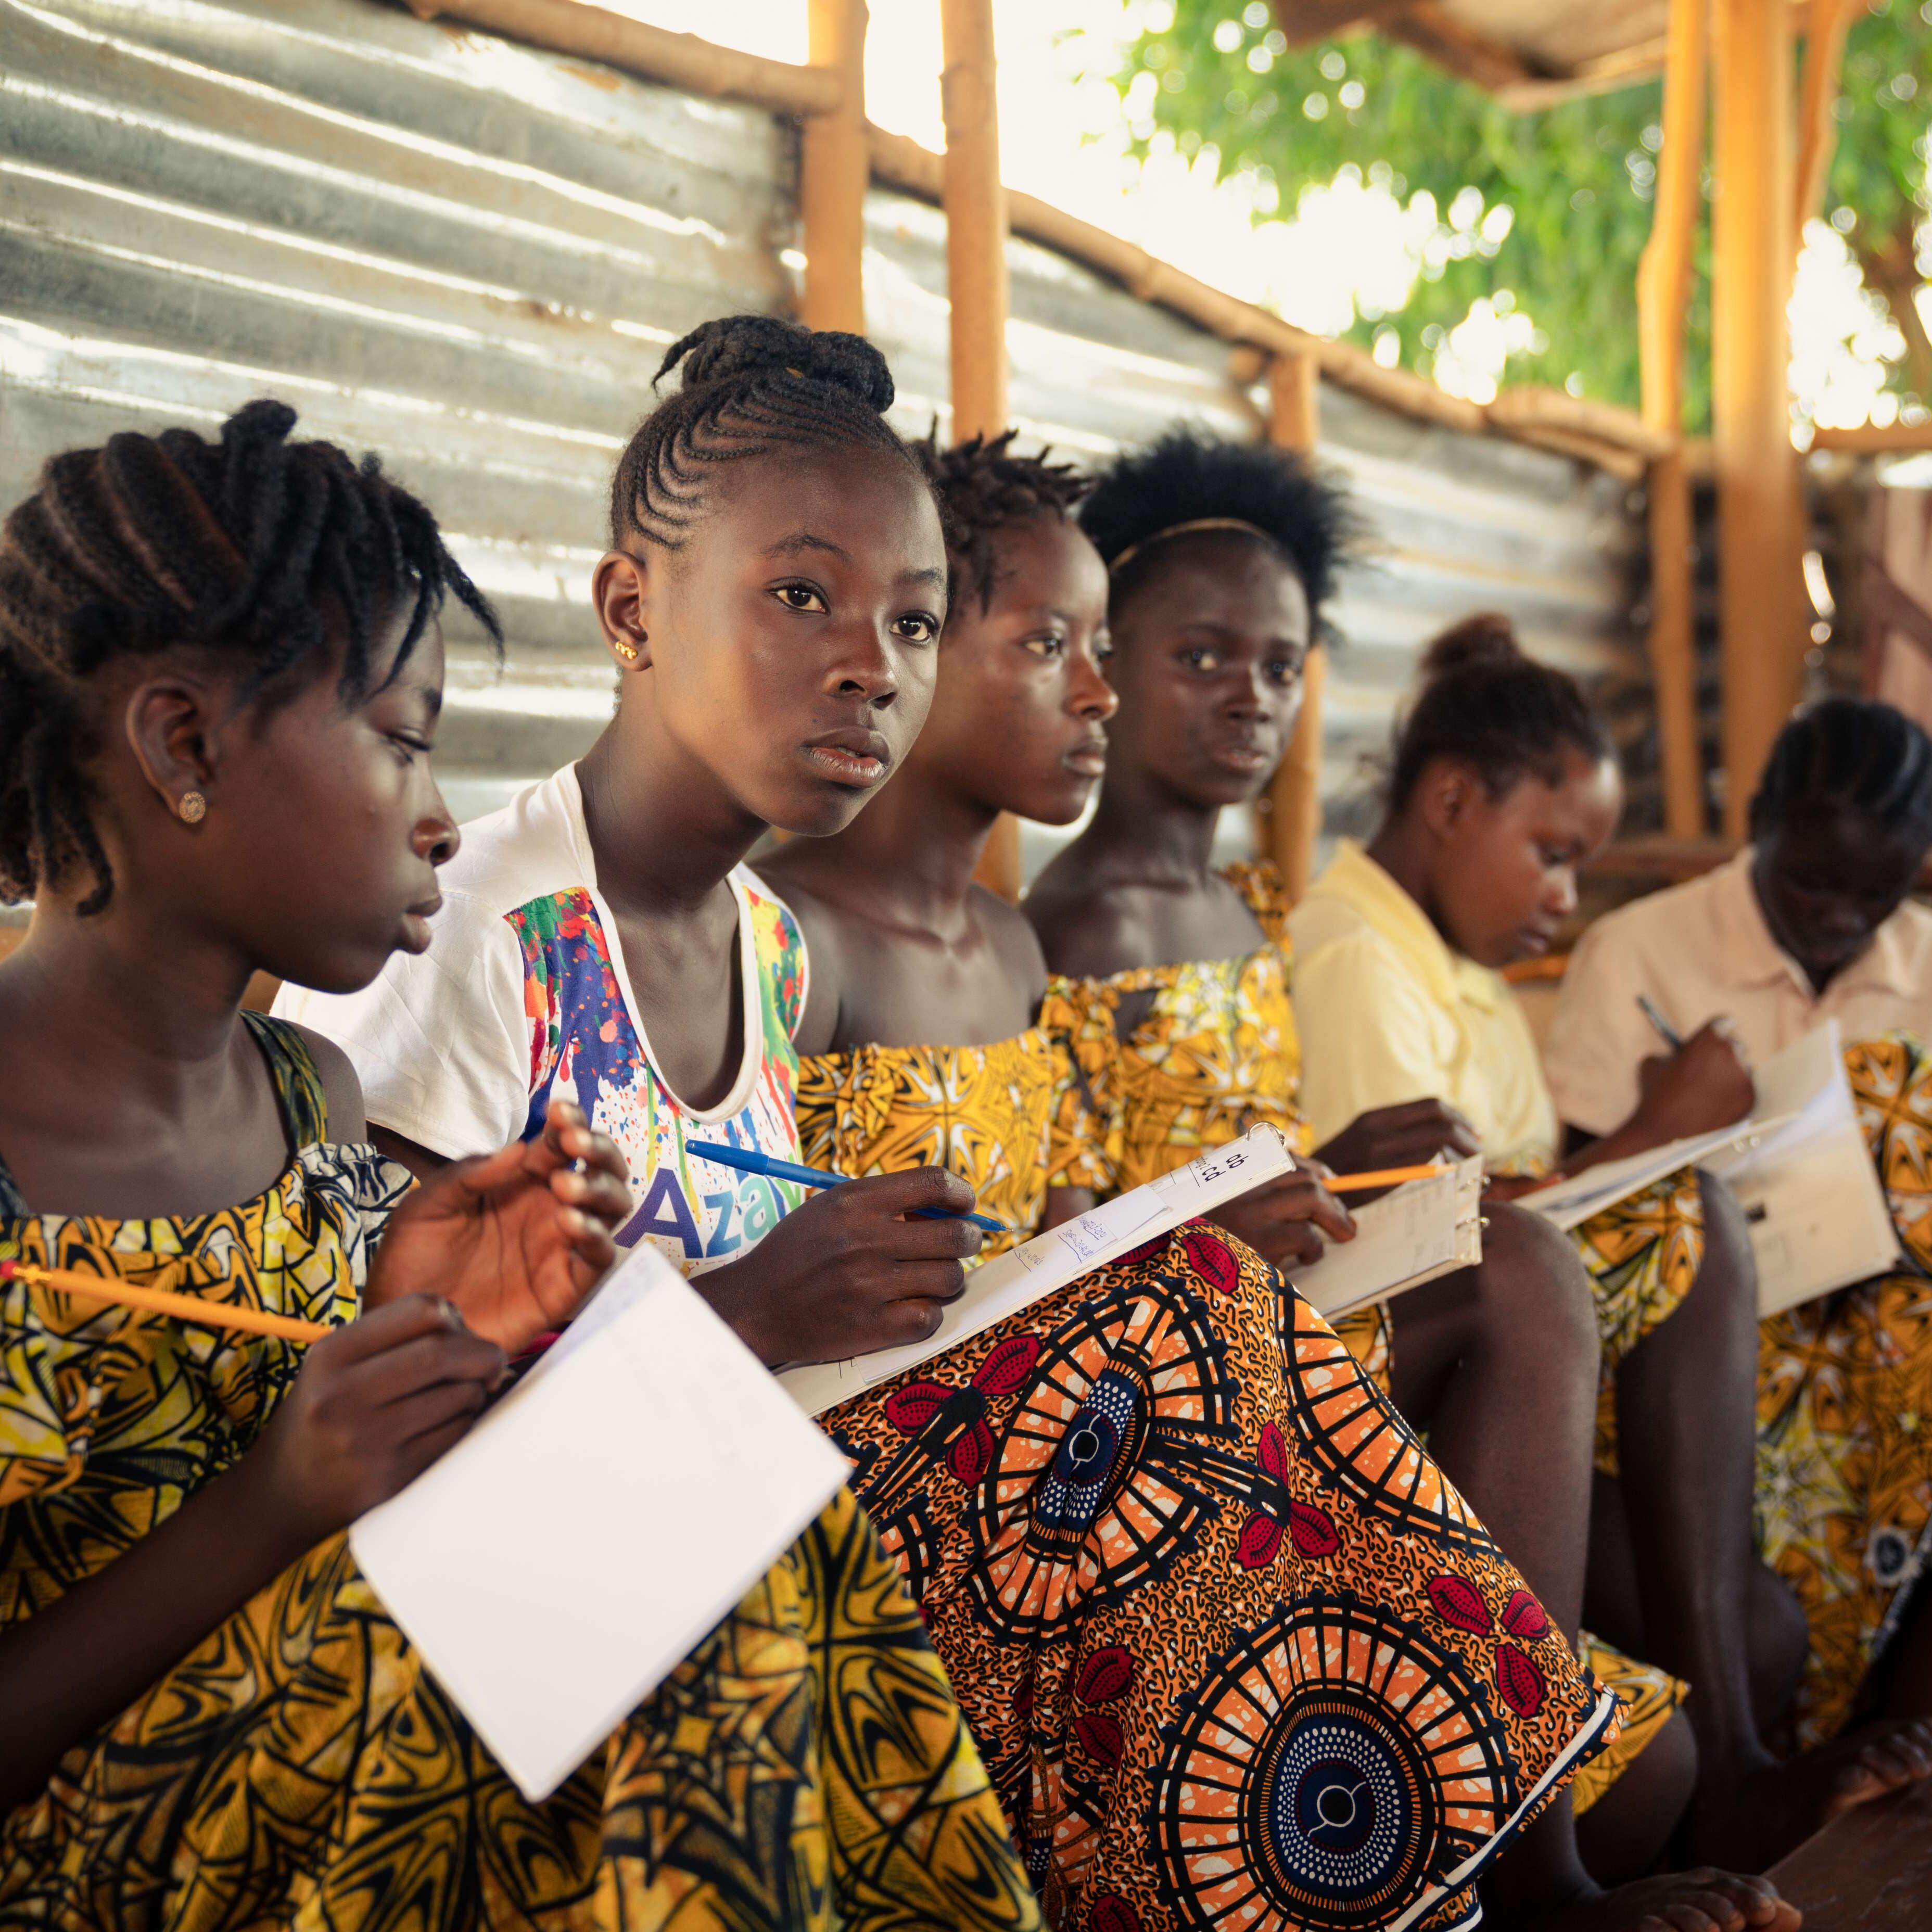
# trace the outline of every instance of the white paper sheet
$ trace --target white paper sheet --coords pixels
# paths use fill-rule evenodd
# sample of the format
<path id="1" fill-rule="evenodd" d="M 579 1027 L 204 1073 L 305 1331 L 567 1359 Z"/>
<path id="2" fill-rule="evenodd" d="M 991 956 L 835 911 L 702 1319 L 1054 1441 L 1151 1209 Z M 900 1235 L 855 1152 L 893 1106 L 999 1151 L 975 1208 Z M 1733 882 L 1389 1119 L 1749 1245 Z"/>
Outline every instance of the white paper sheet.
<path id="1" fill-rule="evenodd" d="M 1331 1244 L 1318 1262 L 1288 1271 L 1297 1289 L 1317 1310 L 1331 1320 L 1481 1259 L 1480 1204 L 1483 1166 L 1480 1156 L 1472 1156 L 1442 1174 L 1406 1184 L 1352 1213 L 1358 1231 L 1353 1240 Z"/>
<path id="2" fill-rule="evenodd" d="M 810 1522 L 844 1480 L 848 1465 L 672 1266 L 646 1246 L 622 1262 L 563 1337 L 461 1442 L 398 1496 L 358 1520 L 350 1534 L 354 1557 L 392 1615 L 524 1795 L 535 1802 L 550 1795 L 742 1596 Z"/>
<path id="3" fill-rule="evenodd" d="M 1518 1197 L 1518 1204 L 1537 1212 L 1564 1232 L 1571 1230 L 1598 1212 L 1632 1196 L 1686 1166 L 1710 1163 L 1708 1156 L 1748 1148 L 1764 1130 L 1767 1124 L 1755 1114 L 1725 1128 L 1670 1142 L 1622 1160 L 1592 1165 L 1576 1174 Z"/>
<path id="4" fill-rule="evenodd" d="M 946 1351 L 1142 1243 L 1291 1171 L 1296 1163 L 1280 1132 L 1263 1124 L 1229 1144 L 1030 1240 L 971 1272 L 963 1296 L 949 1307 L 938 1330 L 926 1342 L 832 1364 L 807 1365 L 787 1370 L 778 1378 L 802 1408 L 815 1415 Z"/>
<path id="5" fill-rule="evenodd" d="M 1732 1186 L 1746 1214 L 1758 1275 L 1760 1313 L 1769 1315 L 1881 1273 L 1898 1263 L 1900 1247 L 1888 1202 L 1864 1141 L 1844 1067 L 1839 1024 L 1834 1020 L 1796 1041 L 1756 1072 L 1760 1112 L 1780 1116 L 1766 1121 L 1748 1145 L 1706 1162 Z"/>

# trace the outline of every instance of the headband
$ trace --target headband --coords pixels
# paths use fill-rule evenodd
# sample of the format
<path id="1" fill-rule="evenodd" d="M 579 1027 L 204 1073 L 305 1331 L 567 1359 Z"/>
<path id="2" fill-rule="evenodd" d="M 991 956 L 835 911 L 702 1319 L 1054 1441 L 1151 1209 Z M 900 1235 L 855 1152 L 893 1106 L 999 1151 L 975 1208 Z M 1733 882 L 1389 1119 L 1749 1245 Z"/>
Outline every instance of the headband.
<path id="1" fill-rule="evenodd" d="M 1247 520 L 1231 517 L 1209 517 L 1187 520 L 1164 527 L 1122 550 L 1108 566 L 1110 576 L 1118 575 L 1138 554 L 1157 543 L 1185 534 L 1213 530 L 1238 530 L 1256 536 L 1273 548 L 1279 548 L 1270 533 Z"/>

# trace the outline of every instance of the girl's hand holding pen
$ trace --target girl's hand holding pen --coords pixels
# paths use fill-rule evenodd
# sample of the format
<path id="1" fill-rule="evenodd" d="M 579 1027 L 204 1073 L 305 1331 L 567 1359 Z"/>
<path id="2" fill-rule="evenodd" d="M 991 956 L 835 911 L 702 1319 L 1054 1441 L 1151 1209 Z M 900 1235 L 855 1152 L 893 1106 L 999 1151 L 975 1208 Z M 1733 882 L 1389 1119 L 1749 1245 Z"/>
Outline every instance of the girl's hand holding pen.
<path id="1" fill-rule="evenodd" d="M 941 1168 L 926 1167 L 844 1182 L 806 1199 L 742 1258 L 696 1276 L 693 1284 L 743 1340 L 767 1365 L 838 1360 L 926 1340 L 964 1286 L 964 1261 L 979 1253 L 983 1234 L 968 1218 L 975 1197 L 966 1182 Z M 935 1208 L 940 1218 L 921 1216 Z"/>
<path id="2" fill-rule="evenodd" d="M 1301 1159 L 1294 1170 L 1214 1210 L 1213 1219 L 1276 1267 L 1288 1268 L 1318 1261 L 1324 1249 L 1324 1233 L 1332 1240 L 1346 1241 L 1353 1238 L 1355 1225 L 1346 1208 L 1327 1190 L 1328 1168 Z"/>

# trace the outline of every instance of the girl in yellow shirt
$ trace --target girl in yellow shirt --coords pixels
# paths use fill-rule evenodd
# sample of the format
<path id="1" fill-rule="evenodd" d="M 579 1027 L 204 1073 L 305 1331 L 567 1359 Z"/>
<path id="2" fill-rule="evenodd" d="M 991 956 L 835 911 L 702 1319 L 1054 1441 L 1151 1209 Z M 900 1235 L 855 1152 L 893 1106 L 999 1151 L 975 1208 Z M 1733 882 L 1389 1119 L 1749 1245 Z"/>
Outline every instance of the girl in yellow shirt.
<path id="1" fill-rule="evenodd" d="M 1434 1094 L 1466 1114 L 1494 1167 L 1533 1174 L 1556 1160 L 1556 1120 L 1524 1020 L 1498 968 L 1545 949 L 1576 906 L 1576 873 L 1613 832 L 1622 807 L 1622 779 L 1609 742 L 1574 680 L 1523 656 L 1502 619 L 1478 618 L 1444 636 L 1425 657 L 1421 688 L 1397 733 L 1382 826 L 1366 848 L 1346 844 L 1290 920 L 1306 1088 L 1318 1117 Z M 1768 1747 L 1803 1658 L 1795 1605 L 1754 1549 L 1753 1408 L 1759 1347 L 1754 1281 L 1736 1203 L 1717 1182 L 1686 1172 L 1595 1217 L 1576 1232 L 1594 1284 L 1606 1372 L 1592 1525 L 1592 1623 L 1692 1682 L 1701 1771 L 1688 1835 L 1701 1855 L 1756 1864 L 1838 1811 L 1932 1768 L 1924 1727 L 1885 1724 L 1780 1762 Z M 1729 1122 L 1750 1106 L 1749 1083 L 1720 1025 L 1696 1033 L 1655 1075 L 1631 1118 L 1567 1162 L 1573 1169 Z"/>

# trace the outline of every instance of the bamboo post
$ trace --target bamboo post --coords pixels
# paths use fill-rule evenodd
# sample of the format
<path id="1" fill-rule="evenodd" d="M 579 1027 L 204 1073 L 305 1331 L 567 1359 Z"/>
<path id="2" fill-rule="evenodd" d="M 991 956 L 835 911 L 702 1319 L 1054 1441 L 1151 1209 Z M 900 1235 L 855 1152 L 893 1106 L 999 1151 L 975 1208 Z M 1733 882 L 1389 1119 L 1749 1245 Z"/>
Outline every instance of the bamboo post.
<path id="1" fill-rule="evenodd" d="M 956 441 L 1001 434 L 1008 426 L 1006 207 L 999 163 L 994 46 L 991 0 L 940 0 L 943 50 L 942 106 L 946 141 L 940 194 L 946 228 L 952 435 Z M 1008 814 L 995 823 L 976 874 L 978 882 L 1016 903 L 1023 885 L 1018 821 Z"/>
<path id="2" fill-rule="evenodd" d="M 800 202 L 806 265 L 800 319 L 812 328 L 865 332 L 863 288 L 864 204 L 871 174 L 864 104 L 864 51 L 869 15 L 866 0 L 809 0 L 809 64 L 837 73 L 842 83 L 838 104 L 833 112 L 806 118 L 802 127 Z"/>
<path id="3" fill-rule="evenodd" d="M 941 201 L 946 223 L 952 432 L 956 440 L 1001 433 L 1008 425 L 1006 212 L 1000 170 L 992 0 L 940 0 L 943 44 L 942 105 L 946 140 Z"/>
<path id="4" fill-rule="evenodd" d="M 1792 238 L 1794 252 L 1802 246 L 1804 225 L 1820 212 L 1837 145 L 1836 107 L 1846 42 L 1852 22 L 1864 0 L 1809 0 L 1798 128 L 1799 148 Z"/>
<path id="5" fill-rule="evenodd" d="M 1310 884 L 1322 816 L 1321 784 L 1324 738 L 1323 704 L 1328 653 L 1318 642 L 1311 642 L 1303 674 L 1301 708 L 1280 766 L 1256 808 L 1255 841 L 1260 855 L 1272 861 L 1282 876 L 1290 904 L 1299 901 Z M 1290 354 L 1275 356 L 1268 365 L 1270 442 L 1312 457 L 1319 439 L 1319 367 L 1313 356 Z"/>
<path id="6" fill-rule="evenodd" d="M 1652 564 L 1652 617 L 1648 644 L 1658 721 L 1665 826 L 1672 837 L 1696 838 L 1705 830 L 1696 688 L 1693 495 L 1682 445 L 1684 340 L 1703 165 L 1709 0 L 1672 0 L 1667 45 L 1663 122 L 1652 231 L 1640 264 L 1638 286 L 1643 416 L 1647 427 L 1673 437 L 1672 450 L 1652 461 L 1647 479 Z"/>
<path id="7" fill-rule="evenodd" d="M 1790 431 L 1788 304 L 1792 278 L 1792 215 L 1795 206 L 1792 45 L 1787 0 L 1714 0 L 1714 199 L 1713 224 L 1713 454 L 1718 496 L 1726 832 L 1744 836 L 1749 800 L 1770 746 L 1798 696 L 1804 638 L 1802 478 Z"/>

